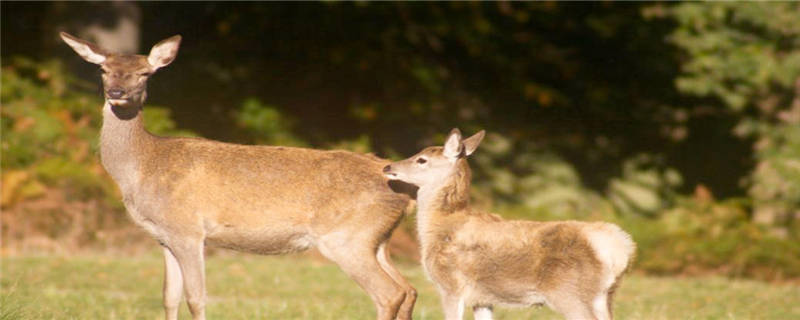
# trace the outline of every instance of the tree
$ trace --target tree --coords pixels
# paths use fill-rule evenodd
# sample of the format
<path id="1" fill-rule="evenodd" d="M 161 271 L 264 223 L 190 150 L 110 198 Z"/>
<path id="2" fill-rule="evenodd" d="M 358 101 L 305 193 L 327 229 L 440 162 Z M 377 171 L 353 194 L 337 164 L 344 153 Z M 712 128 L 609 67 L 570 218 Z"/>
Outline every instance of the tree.
<path id="1" fill-rule="evenodd" d="M 734 132 L 739 137 L 752 139 L 756 164 L 745 184 L 753 200 L 753 220 L 776 227 L 777 234 L 785 234 L 791 224 L 800 222 L 800 23 L 800 6 L 796 3 L 760 3 L 686 3 L 650 12 L 662 12 L 676 21 L 678 25 L 669 40 L 684 50 L 686 57 L 681 66 L 681 75 L 676 80 L 676 86 L 682 92 L 698 96 L 716 98 L 716 107 L 736 115 L 740 120 Z"/>

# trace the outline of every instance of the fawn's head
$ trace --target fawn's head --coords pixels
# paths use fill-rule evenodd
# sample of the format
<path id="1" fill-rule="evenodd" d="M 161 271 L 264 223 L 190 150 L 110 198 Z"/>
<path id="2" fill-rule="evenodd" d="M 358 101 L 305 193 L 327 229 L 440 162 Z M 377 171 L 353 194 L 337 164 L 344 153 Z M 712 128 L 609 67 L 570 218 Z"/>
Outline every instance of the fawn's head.
<path id="1" fill-rule="evenodd" d="M 181 38 L 178 34 L 154 45 L 148 56 L 118 54 L 112 53 L 89 42 L 75 37 L 61 31 L 60 36 L 79 55 L 87 61 L 99 65 L 102 69 L 103 73 L 102 77 L 104 90 L 104 99 L 113 106 L 123 107 L 134 106 L 141 106 L 146 98 L 146 83 L 148 78 L 158 69 L 171 63 L 176 57 Z"/>
<path id="2" fill-rule="evenodd" d="M 383 168 L 383 172 L 389 179 L 398 180 L 415 185 L 421 188 L 440 182 L 447 181 L 449 177 L 455 174 L 459 168 L 460 161 L 474 152 L 484 137 L 485 131 L 482 130 L 474 135 L 466 139 L 462 139 L 461 132 L 457 129 L 452 129 L 443 146 L 437 146 L 427 147 L 417 154 L 407 159 L 392 163 Z"/>

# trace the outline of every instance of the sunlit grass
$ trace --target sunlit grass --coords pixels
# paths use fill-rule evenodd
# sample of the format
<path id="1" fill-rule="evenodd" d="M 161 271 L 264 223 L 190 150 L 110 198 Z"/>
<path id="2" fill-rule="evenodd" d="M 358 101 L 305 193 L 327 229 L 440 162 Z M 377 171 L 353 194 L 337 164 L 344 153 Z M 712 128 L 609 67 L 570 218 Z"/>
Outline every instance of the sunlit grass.
<path id="1" fill-rule="evenodd" d="M 136 256 L 106 256 L 94 255 L 60 256 L 34 255 L 2 258 L 2 273 L 0 299 L 0 319 L 163 319 L 161 303 L 162 261 L 157 253 Z M 366 294 L 333 264 L 304 256 L 268 257 L 224 253 L 207 258 L 207 275 L 209 299 L 207 314 L 210 319 L 371 319 L 375 316 L 373 306 Z M 754 281 L 732 280 L 715 277 L 681 279 L 629 275 L 618 292 L 615 306 L 618 319 L 800 319 L 800 287 L 789 285 L 773 285 Z M 438 319 L 442 317 L 436 293 L 417 265 L 400 264 L 402 271 L 419 291 L 419 298 L 414 315 L 415 319 Z M 561 319 L 547 308 L 511 309 L 496 309 L 496 319 Z M 185 303 L 181 309 L 181 318 L 189 318 Z"/>

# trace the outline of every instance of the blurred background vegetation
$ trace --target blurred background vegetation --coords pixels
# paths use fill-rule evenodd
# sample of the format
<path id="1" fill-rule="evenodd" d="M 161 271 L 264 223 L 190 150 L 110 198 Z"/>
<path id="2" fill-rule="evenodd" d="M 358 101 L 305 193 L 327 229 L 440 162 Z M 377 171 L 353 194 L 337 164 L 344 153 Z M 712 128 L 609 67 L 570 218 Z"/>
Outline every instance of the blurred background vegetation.
<path id="1" fill-rule="evenodd" d="M 800 23 L 800 5 L 793 3 L 508 3 L 126 3 L 2 3 L 2 243 L 4 252 L 132 247 L 149 241 L 128 221 L 115 186 L 98 162 L 97 150 L 102 102 L 97 68 L 76 56 L 56 35 L 62 29 L 116 51 L 146 53 L 155 42 L 175 34 L 184 36 L 178 59 L 150 80 L 145 124 L 153 132 L 165 135 L 192 135 L 230 142 L 347 149 L 392 158 L 406 157 L 437 142 L 454 126 L 468 134 L 484 128 L 490 133 L 472 160 L 476 204 L 514 218 L 603 220 L 616 222 L 632 233 L 639 246 L 636 269 L 655 274 L 716 274 L 772 280 L 800 278 Z"/>

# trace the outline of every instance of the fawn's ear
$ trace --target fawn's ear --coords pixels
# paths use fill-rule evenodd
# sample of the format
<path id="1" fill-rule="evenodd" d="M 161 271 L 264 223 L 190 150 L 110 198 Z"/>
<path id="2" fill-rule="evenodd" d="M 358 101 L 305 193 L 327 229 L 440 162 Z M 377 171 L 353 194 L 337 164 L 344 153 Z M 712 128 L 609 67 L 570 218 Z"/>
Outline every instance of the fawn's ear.
<path id="1" fill-rule="evenodd" d="M 461 134 L 459 129 L 455 128 L 450 132 L 444 145 L 443 153 L 447 158 L 454 159 L 458 158 L 461 153 L 462 147 Z"/>
<path id="2" fill-rule="evenodd" d="M 485 131 L 482 130 L 468 138 L 463 140 L 462 143 L 464 146 L 465 157 L 471 155 L 477 148 L 481 142 L 485 135 Z"/>
<path id="3" fill-rule="evenodd" d="M 103 63 L 106 59 L 108 55 L 104 50 L 93 44 L 87 41 L 80 39 L 69 34 L 65 32 L 60 32 L 61 38 L 79 55 L 85 60 L 91 63 L 98 64 Z"/>
<path id="4" fill-rule="evenodd" d="M 181 35 L 175 35 L 160 42 L 153 46 L 148 56 L 148 63 L 156 69 L 166 66 L 172 62 L 173 62 L 177 55 L 179 46 L 181 39 Z"/>

